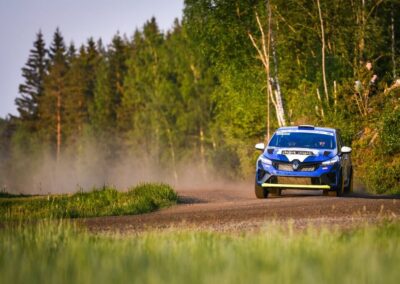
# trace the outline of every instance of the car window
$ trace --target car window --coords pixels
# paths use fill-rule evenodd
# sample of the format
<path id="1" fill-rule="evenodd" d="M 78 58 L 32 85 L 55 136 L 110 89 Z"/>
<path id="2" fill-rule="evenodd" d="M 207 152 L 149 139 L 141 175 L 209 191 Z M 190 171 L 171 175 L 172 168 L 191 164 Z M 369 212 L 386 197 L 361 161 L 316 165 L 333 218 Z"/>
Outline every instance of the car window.
<path id="1" fill-rule="evenodd" d="M 334 149 L 336 145 L 333 133 L 327 132 L 321 132 L 317 133 L 309 132 L 299 132 L 281 131 L 277 131 L 274 135 L 270 141 L 269 146 L 274 147 L 297 148 L 303 148 L 326 149 Z"/>

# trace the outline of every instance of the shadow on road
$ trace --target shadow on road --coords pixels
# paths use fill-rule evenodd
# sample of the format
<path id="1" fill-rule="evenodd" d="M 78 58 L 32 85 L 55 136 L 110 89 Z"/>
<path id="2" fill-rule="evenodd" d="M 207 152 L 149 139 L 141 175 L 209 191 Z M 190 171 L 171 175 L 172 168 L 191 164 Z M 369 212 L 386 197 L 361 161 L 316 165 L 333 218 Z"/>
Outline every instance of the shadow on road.
<path id="1" fill-rule="evenodd" d="M 203 203 L 207 203 L 207 201 L 196 197 L 191 196 L 187 196 L 179 195 L 178 198 L 178 203 L 181 204 L 194 204 Z"/>
<path id="2" fill-rule="evenodd" d="M 300 190 L 292 189 L 282 190 L 282 195 L 278 196 L 273 196 L 272 194 L 272 197 L 279 198 L 293 198 L 304 197 L 319 196 L 323 196 L 322 191 L 323 190 Z"/>
<path id="3" fill-rule="evenodd" d="M 323 195 L 321 190 L 311 190 L 313 191 L 305 190 L 284 190 L 280 196 L 275 196 L 273 195 L 270 197 L 275 198 L 289 198 L 310 197 L 320 196 L 323 197 Z M 354 192 L 343 195 L 342 198 L 350 198 L 371 199 L 400 199 L 400 195 L 399 194 L 393 195 L 380 195 L 363 192 L 357 191 L 359 192 Z M 330 195 L 330 197 L 334 197 L 336 195 Z"/>
<path id="4" fill-rule="evenodd" d="M 363 192 L 354 192 L 347 194 L 343 197 L 354 198 L 373 199 L 400 199 L 400 195 L 399 194 L 395 195 L 381 195 L 371 194 Z"/>

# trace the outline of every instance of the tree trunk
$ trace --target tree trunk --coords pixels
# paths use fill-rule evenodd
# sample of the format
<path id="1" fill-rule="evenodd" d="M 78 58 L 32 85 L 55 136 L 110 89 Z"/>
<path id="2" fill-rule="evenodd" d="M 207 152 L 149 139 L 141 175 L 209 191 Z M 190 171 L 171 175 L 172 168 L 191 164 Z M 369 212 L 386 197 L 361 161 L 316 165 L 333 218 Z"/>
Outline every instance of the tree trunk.
<path id="1" fill-rule="evenodd" d="M 57 162 L 59 162 L 61 149 L 61 145 L 62 141 L 61 142 L 62 137 L 61 118 L 61 94 L 59 90 L 57 93 L 57 105 L 56 116 L 57 124 L 57 147 L 56 158 Z"/>
<path id="2" fill-rule="evenodd" d="M 335 115 L 337 111 L 337 84 L 335 79 L 334 81 L 334 111 Z"/>
<path id="3" fill-rule="evenodd" d="M 324 24 L 323 20 L 322 15 L 320 4 L 320 0 L 317 0 L 317 3 L 319 15 L 321 30 L 321 41 L 322 45 L 321 49 L 322 55 L 322 70 L 323 80 L 324 90 L 326 98 L 327 104 L 329 107 L 329 97 L 327 84 L 326 75 L 325 48 L 325 37 Z"/>
<path id="4" fill-rule="evenodd" d="M 359 45 L 359 58 L 361 62 L 363 59 L 365 44 L 365 26 L 366 22 L 365 13 L 365 0 L 362 0 L 362 5 L 360 14 L 361 14 L 360 24 L 361 24 L 360 32 Z"/>
<path id="5" fill-rule="evenodd" d="M 391 36 L 392 42 L 391 46 L 392 56 L 393 74 L 393 79 L 395 80 L 397 76 L 396 71 L 396 61 L 395 42 L 395 33 L 394 14 L 394 6 L 392 3 L 391 16 Z"/>
<path id="6" fill-rule="evenodd" d="M 266 146 L 267 145 L 269 141 L 270 137 L 270 96 L 272 96 L 272 94 L 270 92 L 269 73 L 269 57 L 268 59 L 268 72 L 266 72 L 267 78 L 267 83 L 268 87 L 266 88 L 267 90 L 267 141 L 265 141 Z M 271 23 L 271 14 L 269 8 L 268 10 L 268 24 L 270 27 Z M 269 28 L 268 41 L 267 49 L 269 52 L 270 46 L 270 30 Z"/>
<path id="7" fill-rule="evenodd" d="M 325 118 L 323 106 L 320 94 L 318 87 L 316 90 L 317 92 L 317 96 L 320 104 L 320 108 L 321 108 L 320 114 L 322 118 Z"/>
<path id="8" fill-rule="evenodd" d="M 204 134 L 202 126 L 200 126 L 199 134 L 200 142 L 200 154 L 201 164 L 201 168 L 203 175 L 204 179 L 205 178 L 207 177 L 206 166 L 205 160 L 206 162 L 205 155 L 205 150 L 204 143 L 205 137 L 204 139 Z"/>
<path id="9" fill-rule="evenodd" d="M 282 126 L 286 125 L 285 115 L 284 110 L 281 92 L 278 76 L 278 62 L 276 52 L 274 39 L 272 30 L 268 33 L 270 34 L 271 44 L 272 53 L 274 64 L 274 72 L 275 96 L 281 122 Z M 271 29 L 271 25 L 269 25 L 269 29 Z"/>
<path id="10" fill-rule="evenodd" d="M 175 184 L 179 183 L 178 182 L 178 176 L 176 164 L 176 159 L 174 146 L 173 142 L 170 128 L 166 124 L 167 128 L 167 132 L 168 140 L 170 148 L 172 167 L 173 174 L 174 176 Z"/>
<path id="11" fill-rule="evenodd" d="M 266 141 L 266 145 L 269 141 L 270 139 L 270 101 L 268 87 L 267 90 L 267 137 L 265 143 Z"/>

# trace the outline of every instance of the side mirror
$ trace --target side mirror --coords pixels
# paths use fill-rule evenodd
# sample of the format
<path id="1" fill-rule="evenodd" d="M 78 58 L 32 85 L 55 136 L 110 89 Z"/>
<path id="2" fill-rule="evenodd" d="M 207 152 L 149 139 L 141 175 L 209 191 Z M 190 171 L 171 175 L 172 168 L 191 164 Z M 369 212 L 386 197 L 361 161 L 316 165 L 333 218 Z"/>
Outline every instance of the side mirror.
<path id="1" fill-rule="evenodd" d="M 346 154 L 347 154 L 351 153 L 352 149 L 350 147 L 344 146 L 341 148 L 341 153 Z"/>
<path id="2" fill-rule="evenodd" d="M 263 143 L 259 143 L 255 145 L 255 148 L 258 150 L 264 151 L 265 147 L 265 144 Z"/>

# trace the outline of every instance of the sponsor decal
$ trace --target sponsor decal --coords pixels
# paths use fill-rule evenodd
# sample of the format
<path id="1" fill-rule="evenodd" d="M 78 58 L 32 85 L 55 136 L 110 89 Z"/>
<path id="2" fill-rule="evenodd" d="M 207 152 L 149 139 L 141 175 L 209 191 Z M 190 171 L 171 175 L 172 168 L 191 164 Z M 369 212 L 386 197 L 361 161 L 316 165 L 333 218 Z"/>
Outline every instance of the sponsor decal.
<path id="1" fill-rule="evenodd" d="M 284 155 L 305 155 L 310 156 L 314 155 L 314 153 L 310 151 L 304 151 L 288 150 L 282 150 L 282 152 L 280 152 Z"/>
<path id="2" fill-rule="evenodd" d="M 276 132 L 276 134 L 283 135 L 290 135 L 290 133 L 310 133 L 321 134 L 325 135 L 334 136 L 334 133 L 326 131 L 315 130 L 311 131 L 306 131 L 306 132 L 303 130 L 296 130 L 292 129 L 294 130 L 280 130 Z"/>

